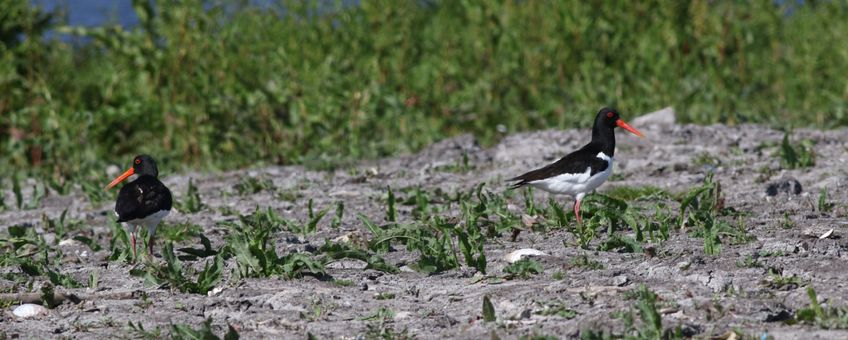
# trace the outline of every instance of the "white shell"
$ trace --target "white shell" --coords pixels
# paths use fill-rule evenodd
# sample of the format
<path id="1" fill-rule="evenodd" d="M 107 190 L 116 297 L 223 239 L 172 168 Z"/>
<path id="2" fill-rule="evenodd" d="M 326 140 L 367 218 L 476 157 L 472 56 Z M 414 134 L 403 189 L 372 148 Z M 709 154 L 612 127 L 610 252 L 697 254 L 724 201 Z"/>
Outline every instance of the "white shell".
<path id="1" fill-rule="evenodd" d="M 13 311 L 14 315 L 20 318 L 27 318 L 49 313 L 48 312 L 48 309 L 40 305 L 28 303 L 27 304 L 23 304 L 17 307 Z"/>
<path id="2" fill-rule="evenodd" d="M 512 252 L 508 254 L 504 257 L 504 260 L 510 263 L 516 262 L 520 260 L 524 257 L 535 256 L 547 256 L 547 254 L 538 250 L 529 248 L 523 248 L 525 249 L 520 249 Z"/>
<path id="3" fill-rule="evenodd" d="M 826 232 L 820 236 L 819 235 L 819 239 L 825 239 L 829 237 L 833 234 L 834 230 L 833 227 Z"/>

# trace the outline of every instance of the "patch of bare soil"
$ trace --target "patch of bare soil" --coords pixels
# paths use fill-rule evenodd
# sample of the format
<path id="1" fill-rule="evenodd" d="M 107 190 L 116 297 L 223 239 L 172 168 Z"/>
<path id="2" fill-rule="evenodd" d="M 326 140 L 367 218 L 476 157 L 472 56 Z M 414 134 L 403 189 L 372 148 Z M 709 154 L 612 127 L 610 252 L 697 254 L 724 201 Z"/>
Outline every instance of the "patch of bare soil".
<path id="1" fill-rule="evenodd" d="M 624 332 L 625 322 L 610 313 L 633 310 L 635 302 L 630 292 L 643 284 L 658 295 L 658 309 L 664 328 L 680 327 L 684 335 L 725 336 L 734 329 L 757 338 L 766 333 L 777 338 L 848 338 L 848 332 L 785 322 L 810 303 L 806 287 L 814 286 L 820 301 L 833 306 L 848 306 L 846 246 L 846 170 L 848 130 L 822 131 L 796 130 L 792 138 L 815 141 L 816 166 L 784 171 L 776 154 L 784 133 L 759 126 L 677 126 L 643 128 L 645 140 L 619 133 L 614 176 L 598 191 L 602 193 L 624 186 L 654 186 L 676 194 L 700 185 L 709 171 L 722 186 L 726 207 L 738 212 L 737 217 L 724 217 L 754 240 L 747 243 L 724 242 L 719 255 L 706 255 L 703 240 L 675 227 L 667 241 L 642 244 L 652 251 L 636 253 L 594 250 L 609 236 L 602 229 L 587 250 L 581 249 L 569 228 L 522 232 L 514 243 L 508 234 L 486 241 L 487 277 L 466 266 L 431 275 L 409 269 L 419 256 L 400 245 L 383 256 L 402 270 L 395 275 L 365 268 L 358 260 L 337 261 L 326 268 L 330 279 L 307 276 L 297 279 L 236 277 L 234 257 L 224 262 L 224 278 L 210 294 L 200 295 L 146 286 L 142 278 L 129 275 L 132 268 L 142 266 L 108 260 L 113 219 L 110 201 L 92 206 L 78 188 L 66 196 L 48 195 L 35 210 L 10 208 L 0 214 L 0 234 L 16 224 L 35 228 L 48 239 L 55 238 L 43 224 L 42 214 L 55 219 L 67 208 L 68 218 L 84 220 L 84 227 L 65 236 L 86 235 L 103 247 L 97 252 L 78 242 L 62 243 L 62 271 L 85 285 L 91 273 L 99 273 L 98 289 L 56 287 L 57 292 L 78 294 L 80 301 L 64 301 L 44 315 L 22 320 L 12 315 L 9 304 L 0 316 L 0 338 L 105 338 L 142 336 L 127 325 L 131 321 L 167 337 L 172 324 L 186 324 L 198 329 L 210 317 L 213 332 L 222 336 L 230 324 L 245 338 L 305 338 L 309 333 L 319 338 L 362 338 L 382 332 L 425 338 L 483 338 L 496 334 L 503 339 L 529 335 L 552 335 L 564 338 L 579 337 L 582 330 Z M 501 194 L 506 188 L 505 179 L 550 162 L 582 145 L 589 138 L 589 130 L 550 131 L 511 135 L 492 148 L 480 148 L 469 135 L 446 140 L 413 155 L 368 162 L 333 171 L 312 171 L 299 166 L 273 167 L 216 174 L 171 174 L 162 178 L 179 200 L 185 199 L 188 179 L 193 178 L 206 209 L 191 214 L 175 211 L 165 220 L 172 225 L 187 221 L 200 225 L 214 248 L 222 247 L 228 229 L 219 224 L 253 212 L 256 207 L 269 207 L 288 219 L 306 221 L 309 198 L 317 211 L 344 202 L 345 214 L 338 229 L 331 228 L 329 215 L 320 222 L 316 232 L 305 236 L 285 231 L 272 236 L 278 253 L 308 252 L 339 236 L 371 237 L 357 213 L 379 222 L 386 217 L 386 192 L 390 185 L 402 200 L 410 188 L 446 192 L 469 191 L 485 181 L 487 190 Z M 521 248 L 534 248 L 549 255 L 538 259 L 544 273 L 525 279 L 502 280 L 505 254 Z M 247 176 L 270 179 L 276 189 L 241 196 L 235 188 Z M 37 277 L 29 288 L 0 277 L 0 292 L 38 291 L 45 280 Z M 482 297 L 491 299 L 498 321 L 483 322 Z M 525 201 L 519 191 L 510 198 L 510 208 L 520 215 Z M 820 190 L 825 189 L 833 209 L 822 211 L 817 207 Z M 412 206 L 399 204 L 398 220 L 411 220 Z M 601 264 L 602 268 L 574 265 L 582 255 Z M 176 243 L 175 248 L 199 245 L 196 237 Z M 550 195 L 536 191 L 535 201 L 545 206 Z M 571 198 L 553 197 L 569 211 Z M 0 274 L 21 273 L 18 267 L 3 267 Z M 4 197 L 9 207 L 15 198 L 8 188 Z M 204 261 L 187 261 L 185 265 L 202 268 Z M 445 215 L 458 215 L 456 205 Z M 816 237 L 833 228 L 828 238 Z"/>

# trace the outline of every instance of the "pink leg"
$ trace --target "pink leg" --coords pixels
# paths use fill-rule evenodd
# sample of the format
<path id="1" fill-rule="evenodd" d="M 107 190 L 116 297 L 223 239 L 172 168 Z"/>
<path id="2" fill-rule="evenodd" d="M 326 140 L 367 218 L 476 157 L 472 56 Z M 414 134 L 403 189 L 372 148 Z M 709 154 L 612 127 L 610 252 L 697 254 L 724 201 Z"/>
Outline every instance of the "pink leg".
<path id="1" fill-rule="evenodd" d="M 154 236 L 152 233 L 149 238 L 148 247 L 148 255 L 152 257 L 153 255 Z"/>
<path id="2" fill-rule="evenodd" d="M 133 252 L 133 257 L 135 258 L 137 257 L 136 248 L 136 239 L 133 231 L 131 234 L 131 241 Z"/>
<path id="3" fill-rule="evenodd" d="M 581 202 L 578 198 L 578 200 L 576 200 L 574 206 L 574 210 L 578 224 L 582 225 L 582 219 L 580 213 L 580 206 Z"/>

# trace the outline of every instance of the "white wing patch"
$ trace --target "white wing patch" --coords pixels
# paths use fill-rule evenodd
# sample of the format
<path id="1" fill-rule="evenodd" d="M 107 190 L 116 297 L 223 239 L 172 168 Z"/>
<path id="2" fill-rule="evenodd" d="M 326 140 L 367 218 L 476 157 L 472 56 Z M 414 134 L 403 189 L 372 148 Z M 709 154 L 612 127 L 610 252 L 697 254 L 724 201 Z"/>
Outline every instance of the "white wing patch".
<path id="1" fill-rule="evenodd" d="M 598 152 L 597 157 L 608 162 L 608 167 L 603 171 L 591 176 L 591 167 L 587 167 L 586 171 L 581 173 L 575 173 L 563 174 L 553 177 L 528 183 L 530 185 L 539 189 L 556 194 L 563 194 L 582 198 L 583 195 L 594 190 L 606 181 L 612 172 L 613 163 L 613 159 L 602 152 Z"/>

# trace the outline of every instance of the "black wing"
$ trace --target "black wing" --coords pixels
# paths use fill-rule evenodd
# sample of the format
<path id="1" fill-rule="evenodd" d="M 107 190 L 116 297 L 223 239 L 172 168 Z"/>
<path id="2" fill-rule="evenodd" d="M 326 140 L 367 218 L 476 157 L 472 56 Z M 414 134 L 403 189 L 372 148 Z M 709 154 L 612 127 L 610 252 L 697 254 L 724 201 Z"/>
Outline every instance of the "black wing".
<path id="1" fill-rule="evenodd" d="M 124 222 L 145 217 L 162 210 L 170 210 L 172 206 L 172 197 L 168 188 L 155 177 L 147 175 L 142 175 L 134 181 L 123 186 L 119 192 L 115 207 L 115 211 L 118 215 L 118 222 Z"/>
<path id="2" fill-rule="evenodd" d="M 546 179 L 567 173 L 584 173 L 587 168 L 591 168 L 590 175 L 594 175 L 607 169 L 609 162 L 603 159 L 596 157 L 601 150 L 592 144 L 587 144 L 586 146 L 572 153 L 567 155 L 555 162 L 542 168 L 536 169 L 516 177 L 510 179 L 507 181 L 520 181 L 513 184 L 512 188 L 517 188 L 535 181 Z"/>

